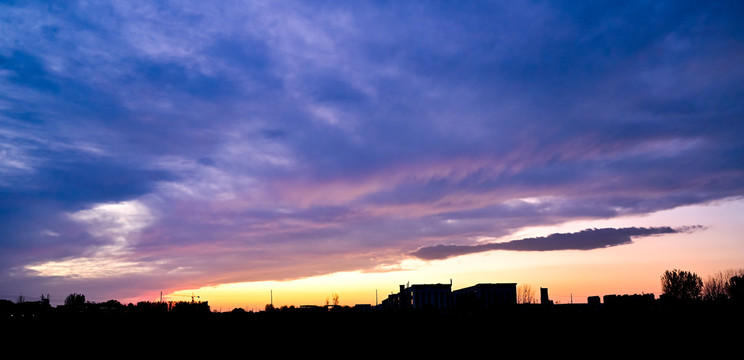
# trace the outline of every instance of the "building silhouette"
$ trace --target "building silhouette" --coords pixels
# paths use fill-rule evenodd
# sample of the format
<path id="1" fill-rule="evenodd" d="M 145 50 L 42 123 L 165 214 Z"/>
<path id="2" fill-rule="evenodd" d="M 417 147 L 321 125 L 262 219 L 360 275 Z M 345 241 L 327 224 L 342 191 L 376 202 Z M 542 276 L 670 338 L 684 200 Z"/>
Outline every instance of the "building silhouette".
<path id="1" fill-rule="evenodd" d="M 553 303 L 553 301 L 549 299 L 548 293 L 548 289 L 546 288 L 542 288 L 541 286 L 540 291 L 541 295 L 541 299 L 540 303 L 544 305 L 552 305 Z"/>
<path id="2" fill-rule="evenodd" d="M 384 309 L 395 310 L 442 310 L 452 308 L 452 299 L 451 284 L 418 284 L 409 286 L 400 285 L 400 291 L 396 294 L 390 294 L 387 299 L 383 300 L 382 305 Z"/>
<path id="3" fill-rule="evenodd" d="M 517 303 L 517 298 L 516 283 L 481 283 L 475 285 L 454 291 L 453 295 L 455 307 L 459 309 L 486 310 L 507 305 L 513 305 Z"/>
<path id="4" fill-rule="evenodd" d="M 655 299 L 654 294 L 648 293 L 650 294 L 616 295 L 607 295 L 603 296 L 604 304 L 610 306 L 648 306 L 653 305 Z"/>
<path id="5" fill-rule="evenodd" d="M 517 304 L 516 283 L 483 283 L 460 289 L 453 292 L 451 283 L 449 284 L 427 284 L 401 285 L 398 293 L 389 295 L 382 303 L 382 309 L 403 311 L 408 310 L 448 310 L 453 309 L 482 310 L 491 309 L 501 306 Z"/>

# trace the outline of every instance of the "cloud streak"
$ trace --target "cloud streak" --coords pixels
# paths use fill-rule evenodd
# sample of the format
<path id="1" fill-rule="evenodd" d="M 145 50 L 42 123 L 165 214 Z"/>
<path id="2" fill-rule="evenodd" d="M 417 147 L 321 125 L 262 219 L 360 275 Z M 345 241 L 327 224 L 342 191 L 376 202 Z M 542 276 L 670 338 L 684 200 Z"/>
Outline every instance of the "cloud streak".
<path id="1" fill-rule="evenodd" d="M 640 227 L 588 229 L 573 233 L 556 233 L 543 237 L 527 238 L 502 242 L 471 245 L 439 245 L 423 247 L 413 251 L 411 255 L 424 260 L 437 260 L 474 253 L 498 250 L 511 251 L 550 251 L 573 250 L 592 250 L 623 245 L 631 244 L 633 238 L 657 235 L 679 233 L 688 233 L 703 227 L 697 226 L 677 228 L 665 227 L 656 227 L 646 228 Z"/>

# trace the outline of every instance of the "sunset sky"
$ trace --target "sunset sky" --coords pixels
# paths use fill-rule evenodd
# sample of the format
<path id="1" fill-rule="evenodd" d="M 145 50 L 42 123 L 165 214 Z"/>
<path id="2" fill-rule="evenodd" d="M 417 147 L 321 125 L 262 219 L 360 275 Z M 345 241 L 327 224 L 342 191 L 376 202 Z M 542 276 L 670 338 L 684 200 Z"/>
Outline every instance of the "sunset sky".
<path id="1" fill-rule="evenodd" d="M 186 300 L 193 293 L 217 310 L 258 309 L 273 300 L 275 305 L 321 305 L 335 293 L 343 305 L 376 304 L 404 283 L 453 283 L 453 290 L 479 283 L 507 282 L 547 288 L 555 302 L 585 302 L 590 295 L 660 292 L 660 275 L 676 267 L 704 276 L 744 264 L 744 1 L 156 1 L 4 1 L 0 7 L 0 299 L 36 299 L 44 293 L 60 304 L 69 293 L 83 293 L 88 301 L 169 299 Z"/>

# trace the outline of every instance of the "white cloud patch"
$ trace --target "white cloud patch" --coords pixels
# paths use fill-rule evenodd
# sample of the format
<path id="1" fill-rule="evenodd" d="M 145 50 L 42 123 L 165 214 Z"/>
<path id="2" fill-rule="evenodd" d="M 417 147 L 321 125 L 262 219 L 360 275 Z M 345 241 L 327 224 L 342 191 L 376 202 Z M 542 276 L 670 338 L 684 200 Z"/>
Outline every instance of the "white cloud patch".
<path id="1" fill-rule="evenodd" d="M 131 236 L 151 224 L 154 218 L 149 208 L 140 201 L 134 200 L 118 203 L 100 204 L 90 209 L 79 211 L 68 215 L 73 219 L 86 225 L 90 234 L 100 238 L 109 239 L 103 245 L 92 248 L 87 253 L 80 257 L 26 266 L 26 270 L 32 270 L 39 276 L 56 276 L 74 278 L 91 278 L 108 277 L 114 274 L 120 275 L 138 273 L 145 273 L 153 270 L 153 266 L 129 259 L 131 240 Z M 50 232 L 48 236 L 57 236 Z"/>
<path id="2" fill-rule="evenodd" d="M 85 223 L 89 226 L 89 231 L 92 235 L 102 237 L 108 237 L 118 244 L 125 245 L 129 234 L 140 230 L 144 228 L 152 222 L 153 216 L 147 206 L 137 200 L 124 202 L 99 205 L 87 210 L 78 211 L 70 215 L 74 220 Z"/>
<path id="3" fill-rule="evenodd" d="M 138 262 L 102 256 L 96 256 L 92 257 L 84 257 L 58 261 L 52 261 L 37 265 L 30 266 L 26 266 L 26 270 L 31 270 L 36 272 L 38 276 L 47 277 L 63 277 L 79 279 L 90 279 L 111 277 L 113 273 L 117 275 L 135 274 L 139 273 L 143 274 L 153 271 L 154 267 L 144 265 Z"/>

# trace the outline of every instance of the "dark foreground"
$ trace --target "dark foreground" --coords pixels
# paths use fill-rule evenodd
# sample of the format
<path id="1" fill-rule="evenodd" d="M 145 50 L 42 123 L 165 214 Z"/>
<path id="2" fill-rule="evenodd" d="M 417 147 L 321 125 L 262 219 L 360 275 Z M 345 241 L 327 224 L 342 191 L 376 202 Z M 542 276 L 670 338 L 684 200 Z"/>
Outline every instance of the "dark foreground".
<path id="1" fill-rule="evenodd" d="M 553 356 L 562 358 L 567 356 L 669 358 L 724 354 L 738 358 L 744 343 L 744 310 L 741 306 L 713 307 L 694 306 L 657 309 L 611 309 L 578 305 L 530 306 L 517 305 L 500 311 L 484 312 L 382 312 L 374 311 L 286 312 L 174 314 L 106 314 L 58 313 L 32 317 L 2 317 L 3 339 L 7 349 L 30 345 L 31 354 L 62 354 L 82 351 L 102 355 L 182 356 L 210 354 L 210 358 L 224 355 L 234 357 L 303 356 L 315 353 L 328 357 L 342 356 L 354 358 L 405 356 L 417 359 L 423 356 L 445 357 L 474 355 L 480 358 Z"/>

